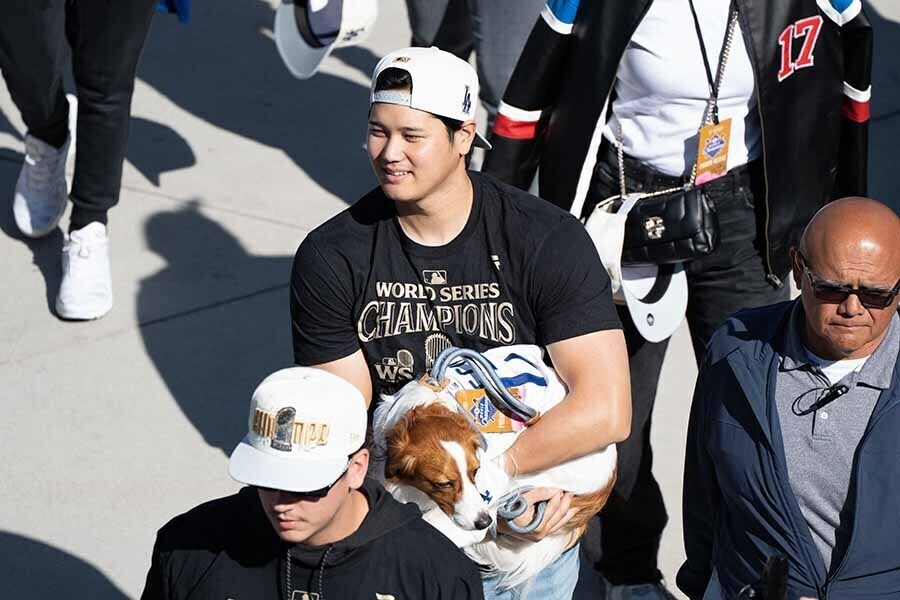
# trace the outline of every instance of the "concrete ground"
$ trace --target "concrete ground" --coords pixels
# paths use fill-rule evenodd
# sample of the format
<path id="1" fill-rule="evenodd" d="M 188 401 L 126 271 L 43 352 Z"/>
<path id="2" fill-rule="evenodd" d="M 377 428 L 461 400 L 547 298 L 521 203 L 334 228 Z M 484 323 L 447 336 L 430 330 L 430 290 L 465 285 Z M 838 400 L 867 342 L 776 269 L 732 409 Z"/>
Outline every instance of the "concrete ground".
<path id="1" fill-rule="evenodd" d="M 0 587 L 7 598 L 81 597 L 107 600 L 140 595 L 156 529 L 170 517 L 198 503 L 237 489 L 226 473 L 226 457 L 243 433 L 249 393 L 265 374 L 291 363 L 286 280 L 293 251 L 308 231 L 374 185 L 362 147 L 369 74 L 379 56 L 408 42 L 409 32 L 402 0 L 384 0 L 378 29 L 365 46 L 336 52 L 315 79 L 301 82 L 287 75 L 271 40 L 274 0 L 234 0 L 215 3 L 195 3 L 192 23 L 184 26 L 171 17 L 157 17 L 139 70 L 120 208 L 111 212 L 112 263 L 116 303 L 111 315 L 91 324 L 58 321 L 52 308 L 60 277 L 61 230 L 40 241 L 25 240 L 16 232 L 10 208 L 0 209 L 0 263 L 6 292 L 0 295 L 0 387 L 4 392 L 0 437 L 5 450 L 0 475 Z M 685 330 L 674 339 L 663 373 L 655 418 L 656 472 L 672 514 L 661 551 L 662 567 L 670 583 L 683 556 L 679 510 L 685 420 L 696 369 Z M 890 0 L 869 3 L 877 38 L 871 148 L 872 194 L 900 206 L 900 183 L 888 174 L 898 165 L 893 146 L 900 135 L 900 5 Z M 22 157 L 23 125 L 7 93 L 0 84 L 0 189 L 10 200 Z"/>

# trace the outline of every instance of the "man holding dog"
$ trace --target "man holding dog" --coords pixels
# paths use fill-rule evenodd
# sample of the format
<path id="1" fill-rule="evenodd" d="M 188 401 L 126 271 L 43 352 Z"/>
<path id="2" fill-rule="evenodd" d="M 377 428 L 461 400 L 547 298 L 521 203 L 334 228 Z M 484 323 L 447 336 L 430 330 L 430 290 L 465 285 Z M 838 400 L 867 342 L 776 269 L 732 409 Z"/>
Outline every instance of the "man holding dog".
<path id="1" fill-rule="evenodd" d="M 788 597 L 843 598 L 896 597 L 900 592 L 900 554 L 895 549 L 900 532 L 896 498 L 900 497 L 900 466 L 897 433 L 900 429 L 900 320 L 897 313 L 900 288 L 900 218 L 886 206 L 867 198 L 844 198 L 823 207 L 811 221 L 792 257 L 793 277 L 802 294 L 798 300 L 737 313 L 714 334 L 699 374 L 689 428 L 684 487 L 684 528 L 687 559 L 678 574 L 678 586 L 692 599 L 734 598 L 744 585 L 755 583 L 769 556 L 786 555 L 789 564 Z"/>
<path id="2" fill-rule="evenodd" d="M 571 215 L 523 192 L 466 169 L 466 157 L 473 145 L 488 146 L 476 132 L 474 114 L 479 89 L 477 75 L 468 63 L 435 48 L 409 48 L 388 54 L 374 70 L 369 117 L 368 153 L 380 185 L 348 209 L 310 233 L 296 253 L 291 289 L 295 361 L 328 370 L 356 384 L 366 397 L 393 392 L 428 370 L 441 350 L 451 345 L 480 350 L 515 344 L 533 344 L 545 349 L 568 390 L 565 400 L 525 431 L 501 458 L 510 475 L 542 470 L 623 440 L 629 433 L 630 403 L 628 368 L 624 340 L 611 297 L 608 277 L 583 226 Z M 548 499 L 546 517 L 533 536 L 536 540 L 562 527 L 570 516 L 570 494 L 540 488 L 525 495 L 530 504 Z M 577 548 L 572 548 L 546 570 L 548 588 L 554 572 L 577 570 Z M 533 580 L 530 594 L 544 598 L 569 598 L 576 582 L 546 590 Z M 528 524 L 530 511 L 520 519 Z"/>
<path id="3" fill-rule="evenodd" d="M 233 478 L 248 485 L 236 494 L 208 502 L 172 520 L 159 532 L 142 600 L 216 599 L 252 600 L 317 600 L 324 598 L 423 598 L 482 599 L 483 593 L 477 567 L 447 539 L 422 520 L 416 507 L 396 502 L 378 482 L 366 478 L 369 456 L 366 441 L 366 404 L 356 387 L 327 372 L 296 366 L 276 372 L 262 382 L 252 396 L 248 434 L 232 453 L 229 470 Z"/>

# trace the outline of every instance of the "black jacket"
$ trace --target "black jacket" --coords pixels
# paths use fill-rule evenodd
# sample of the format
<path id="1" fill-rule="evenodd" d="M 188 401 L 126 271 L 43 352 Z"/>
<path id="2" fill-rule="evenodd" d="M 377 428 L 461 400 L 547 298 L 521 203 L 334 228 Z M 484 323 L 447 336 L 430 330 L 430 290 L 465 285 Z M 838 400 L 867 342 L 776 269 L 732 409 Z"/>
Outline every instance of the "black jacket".
<path id="1" fill-rule="evenodd" d="M 767 194 L 756 204 L 767 274 L 781 276 L 788 271 L 787 249 L 796 243 L 809 218 L 827 201 L 840 196 L 866 194 L 867 141 L 872 43 L 872 29 L 858 0 L 736 0 L 755 76 L 762 133 Z M 653 0 L 549 0 L 527 43 L 505 93 L 483 170 L 526 190 L 540 166 L 540 196 L 580 216 L 589 170 L 582 174 L 598 119 L 603 117 L 614 86 L 618 65 L 631 38 Z M 799 61 L 807 40 L 812 44 L 809 68 L 796 69 L 779 81 L 782 64 L 780 39 L 796 23 L 801 30 L 792 38 L 793 61 Z M 804 34 L 809 24 L 817 22 L 816 37 Z"/>
<path id="2" fill-rule="evenodd" d="M 900 444 L 896 433 L 900 430 L 900 363 L 894 370 L 890 387 L 881 393 L 855 455 L 849 497 L 852 512 L 849 544 L 838 566 L 829 572 L 814 542 L 790 484 L 774 399 L 778 351 L 794 301 L 735 313 L 712 337 L 698 377 L 691 413 L 686 452 L 683 512 L 686 559 L 678 574 L 677 585 L 691 600 L 721 600 L 735 598 L 742 585 L 756 582 L 768 557 L 783 553 L 789 561 L 788 597 L 848 600 L 900 598 L 900 459 Z"/>
<path id="3" fill-rule="evenodd" d="M 286 594 L 286 559 L 289 548 L 292 554 L 291 577 L 293 589 L 302 591 L 293 598 L 307 597 L 313 600 L 363 599 L 372 600 L 378 598 L 483 599 L 483 591 L 478 569 L 466 556 L 438 531 L 422 520 L 416 506 L 399 503 L 375 481 L 367 480 L 362 490 L 369 502 L 370 509 L 359 529 L 349 537 L 325 547 L 314 548 L 285 544 L 278 538 L 263 511 L 255 489 L 245 488 L 235 495 L 205 503 L 172 520 L 159 531 L 142 600 L 291 600 L 291 593 Z"/>

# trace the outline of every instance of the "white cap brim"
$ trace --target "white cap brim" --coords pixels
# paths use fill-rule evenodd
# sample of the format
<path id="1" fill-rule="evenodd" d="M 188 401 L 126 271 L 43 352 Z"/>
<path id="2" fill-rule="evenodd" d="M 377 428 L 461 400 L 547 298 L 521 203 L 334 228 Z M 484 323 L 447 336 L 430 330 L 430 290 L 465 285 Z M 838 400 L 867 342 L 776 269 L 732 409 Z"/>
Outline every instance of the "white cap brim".
<path id="1" fill-rule="evenodd" d="M 283 3 L 277 8 L 274 25 L 274 35 L 277 49 L 288 70 L 296 77 L 302 79 L 308 79 L 315 75 L 320 65 L 331 53 L 335 45 L 334 43 L 321 48 L 313 48 L 304 40 L 297 27 L 294 11 L 295 7 L 293 3 Z"/>
<path id="2" fill-rule="evenodd" d="M 298 461 L 296 457 L 283 457 L 254 448 L 246 437 L 237 446 L 231 455 L 229 463 L 229 473 L 232 478 L 243 484 L 295 492 L 307 492 L 317 490 L 332 484 L 345 472 L 349 464 L 349 456 L 326 457 L 311 461 Z"/>
<path id="3" fill-rule="evenodd" d="M 622 267 L 622 291 L 631 317 L 636 327 L 644 339 L 651 342 L 660 342 L 670 337 L 677 330 L 685 316 L 688 297 L 686 275 L 681 264 L 673 265 L 646 265 Z"/>

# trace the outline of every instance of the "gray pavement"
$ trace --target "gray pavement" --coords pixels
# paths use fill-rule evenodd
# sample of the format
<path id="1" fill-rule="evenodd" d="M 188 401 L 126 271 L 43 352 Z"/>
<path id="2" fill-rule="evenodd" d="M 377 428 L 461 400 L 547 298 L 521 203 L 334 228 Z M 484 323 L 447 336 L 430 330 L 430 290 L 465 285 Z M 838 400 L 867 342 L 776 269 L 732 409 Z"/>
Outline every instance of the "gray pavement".
<path id="1" fill-rule="evenodd" d="M 115 304 L 112 314 L 94 323 L 64 323 L 51 314 L 60 275 L 61 231 L 39 241 L 24 240 L 16 233 L 9 208 L 0 209 L 0 265 L 6 291 L 0 297 L 0 383 L 6 408 L 0 427 L 6 457 L 0 470 L 0 588 L 3 598 L 69 597 L 111 599 L 139 596 L 156 529 L 176 513 L 238 488 L 226 475 L 227 454 L 242 435 L 249 393 L 264 375 L 291 362 L 286 280 L 293 251 L 308 231 L 374 185 L 362 147 L 369 74 L 379 56 L 406 43 L 410 36 L 402 0 L 384 0 L 378 29 L 365 46 L 336 52 L 316 79 L 304 82 L 291 78 L 281 64 L 271 39 L 274 0 L 234 0 L 216 3 L 194 2 L 193 23 L 184 26 L 166 15 L 156 18 L 139 72 L 121 202 L 110 218 Z M 671 582 L 683 556 L 679 510 L 685 421 L 696 368 L 685 330 L 677 333 L 664 368 L 655 420 L 656 472 L 672 515 L 661 552 L 662 568 Z M 871 2 L 877 45 L 872 132 L 872 194 L 900 205 L 895 142 L 900 136 L 900 5 L 890 0 Z M 0 197 L 10 198 L 21 159 L 24 125 L 0 83 Z"/>

